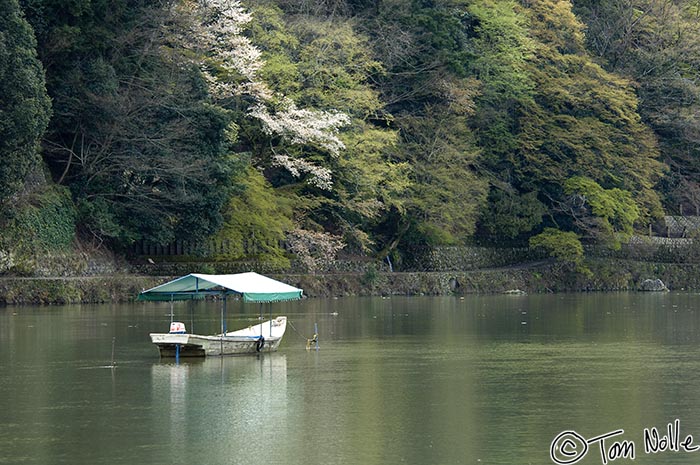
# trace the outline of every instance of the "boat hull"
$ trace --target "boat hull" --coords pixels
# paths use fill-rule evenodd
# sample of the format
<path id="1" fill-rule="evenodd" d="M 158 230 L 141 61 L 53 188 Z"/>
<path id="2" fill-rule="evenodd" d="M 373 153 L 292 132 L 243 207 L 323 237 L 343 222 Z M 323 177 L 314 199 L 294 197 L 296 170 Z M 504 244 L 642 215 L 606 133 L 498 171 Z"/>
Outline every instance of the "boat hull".
<path id="1" fill-rule="evenodd" d="M 252 354 L 264 352 L 272 352 L 277 350 L 286 329 L 286 317 L 277 317 L 276 319 L 240 330 L 217 335 L 205 335 L 173 333 L 150 333 L 151 340 L 159 349 L 161 357 L 195 357 Z"/>

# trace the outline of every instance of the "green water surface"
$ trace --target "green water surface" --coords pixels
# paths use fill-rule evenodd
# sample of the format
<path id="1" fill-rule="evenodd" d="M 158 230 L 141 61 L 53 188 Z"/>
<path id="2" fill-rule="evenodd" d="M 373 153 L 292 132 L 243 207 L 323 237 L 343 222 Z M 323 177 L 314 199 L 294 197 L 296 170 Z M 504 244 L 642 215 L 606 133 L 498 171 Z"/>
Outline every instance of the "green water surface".
<path id="1" fill-rule="evenodd" d="M 573 295 L 357 298 L 282 303 L 273 307 L 273 315 L 286 314 L 291 324 L 278 353 L 188 361 L 161 360 L 147 333 L 167 331 L 170 320 L 168 303 L 0 308 L 0 464 L 206 464 L 365 464 L 554 464 L 549 453 L 555 436 L 569 430 L 586 440 L 611 432 L 625 430 L 605 443 L 606 450 L 616 441 L 634 445 L 635 459 L 621 457 L 607 463 L 648 464 L 700 464 L 700 452 L 665 450 L 654 454 L 644 452 L 644 428 L 667 435 L 667 424 L 678 420 L 681 441 L 691 433 L 700 445 L 700 295 L 685 293 L 648 294 L 643 293 Z M 204 334 L 218 331 L 221 307 L 218 302 L 175 303 L 175 318 Z M 231 305 L 226 311 L 229 330 L 257 323 L 258 306 Z M 600 441 L 591 443 L 580 464 L 601 464 Z M 320 350 L 306 351 L 306 338 L 312 334 L 318 324 Z M 111 368 L 113 342 L 116 367 Z"/>

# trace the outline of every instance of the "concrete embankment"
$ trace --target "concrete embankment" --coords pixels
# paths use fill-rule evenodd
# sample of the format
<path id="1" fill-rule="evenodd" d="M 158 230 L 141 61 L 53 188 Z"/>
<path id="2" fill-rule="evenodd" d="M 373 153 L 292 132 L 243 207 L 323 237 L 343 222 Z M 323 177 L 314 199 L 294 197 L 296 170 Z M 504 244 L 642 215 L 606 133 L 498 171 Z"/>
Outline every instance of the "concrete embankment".
<path id="1" fill-rule="evenodd" d="M 660 279 L 672 290 L 700 289 L 700 264 L 655 263 L 623 260 L 600 259 L 587 262 L 590 273 L 579 273 L 559 264 L 548 262 L 537 262 L 500 268 L 465 271 L 396 273 L 382 272 L 310 274 L 276 274 L 272 276 L 303 288 L 307 297 L 339 297 L 357 295 L 462 295 L 476 293 L 502 293 L 517 289 L 529 293 L 637 290 L 644 279 Z M 128 274 L 84 277 L 0 278 L 0 304 L 55 304 L 132 301 L 140 291 L 157 285 L 173 277 L 132 275 Z"/>

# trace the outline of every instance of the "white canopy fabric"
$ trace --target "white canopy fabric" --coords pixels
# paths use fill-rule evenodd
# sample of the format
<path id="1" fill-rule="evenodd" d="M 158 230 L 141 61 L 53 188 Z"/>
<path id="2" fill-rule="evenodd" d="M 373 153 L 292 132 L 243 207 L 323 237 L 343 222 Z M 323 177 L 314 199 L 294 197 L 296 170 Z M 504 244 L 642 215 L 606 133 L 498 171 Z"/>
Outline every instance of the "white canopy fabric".
<path id="1" fill-rule="evenodd" d="M 184 276 L 142 292 L 138 295 L 139 300 L 185 300 L 203 297 L 205 295 L 215 293 L 236 293 L 242 295 L 244 302 L 275 302 L 301 299 L 303 290 L 253 272 L 236 274 L 220 275 L 201 274 L 195 273 Z"/>

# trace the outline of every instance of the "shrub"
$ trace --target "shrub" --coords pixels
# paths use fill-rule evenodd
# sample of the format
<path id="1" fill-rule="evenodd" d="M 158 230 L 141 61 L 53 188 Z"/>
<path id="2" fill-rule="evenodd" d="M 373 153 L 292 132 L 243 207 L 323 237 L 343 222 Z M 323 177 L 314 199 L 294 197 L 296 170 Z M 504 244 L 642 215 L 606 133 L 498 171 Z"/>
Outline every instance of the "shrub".
<path id="1" fill-rule="evenodd" d="M 561 262 L 570 264 L 575 266 L 578 271 L 586 272 L 586 270 L 582 265 L 584 256 L 583 251 L 583 247 L 579 239 L 578 235 L 573 232 L 565 232 L 552 228 L 545 228 L 543 232 L 535 236 L 531 237 L 529 241 L 530 247 L 535 249 L 540 248 L 546 250 L 549 255 Z"/>

